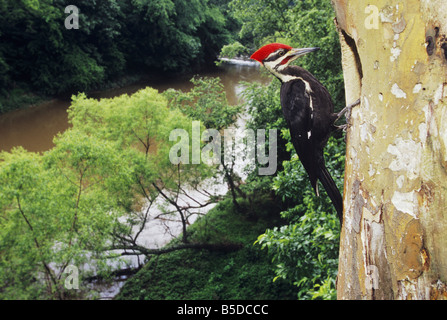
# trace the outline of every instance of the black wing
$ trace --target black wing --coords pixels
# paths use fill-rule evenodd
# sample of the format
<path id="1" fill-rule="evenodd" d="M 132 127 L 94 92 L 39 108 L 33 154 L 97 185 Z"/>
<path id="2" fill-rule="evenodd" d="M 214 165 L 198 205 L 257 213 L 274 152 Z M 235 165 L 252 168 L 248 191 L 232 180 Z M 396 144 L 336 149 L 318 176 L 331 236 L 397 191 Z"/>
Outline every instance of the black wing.
<path id="1" fill-rule="evenodd" d="M 309 85 L 303 80 L 298 79 L 281 84 L 281 102 L 283 113 L 290 131 L 292 142 L 297 153 L 309 177 L 311 184 L 318 196 L 318 189 L 317 180 L 321 181 L 337 212 L 342 224 L 343 214 L 343 202 L 342 197 L 334 181 L 326 168 L 323 153 L 323 149 L 331 131 L 331 127 L 333 123 L 331 110 L 332 104 L 330 100 L 326 101 L 320 101 L 309 91 Z M 318 109 L 323 103 L 326 110 Z M 322 116 L 319 112 L 328 113 L 326 116 Z"/>
<path id="2" fill-rule="evenodd" d="M 281 103 L 284 116 L 290 131 L 292 142 L 299 158 L 308 174 L 313 188 L 317 193 L 317 162 L 315 158 L 315 153 L 313 149 L 312 139 L 313 119 L 313 104 L 311 100 L 311 94 L 306 89 L 306 83 L 302 80 L 297 80 L 289 81 L 281 85 Z"/>

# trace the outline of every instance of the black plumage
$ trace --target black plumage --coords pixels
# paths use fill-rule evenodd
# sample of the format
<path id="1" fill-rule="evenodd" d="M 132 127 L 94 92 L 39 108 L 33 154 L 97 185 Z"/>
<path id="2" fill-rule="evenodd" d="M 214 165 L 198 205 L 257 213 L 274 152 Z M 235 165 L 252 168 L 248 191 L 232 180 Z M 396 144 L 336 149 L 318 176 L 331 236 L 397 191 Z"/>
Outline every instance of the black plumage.
<path id="1" fill-rule="evenodd" d="M 281 102 L 283 113 L 290 131 L 292 142 L 302 164 L 308 174 L 311 184 L 318 195 L 318 187 L 317 182 L 320 180 L 334 205 L 341 221 L 343 214 L 343 204 L 342 197 L 334 181 L 326 168 L 324 157 L 324 148 L 332 131 L 335 129 L 334 123 L 338 116 L 333 110 L 333 106 L 330 95 L 324 86 L 311 74 L 307 71 L 297 66 L 289 66 L 284 69 L 282 73 L 295 76 L 299 78 L 282 82 L 281 89 Z"/>

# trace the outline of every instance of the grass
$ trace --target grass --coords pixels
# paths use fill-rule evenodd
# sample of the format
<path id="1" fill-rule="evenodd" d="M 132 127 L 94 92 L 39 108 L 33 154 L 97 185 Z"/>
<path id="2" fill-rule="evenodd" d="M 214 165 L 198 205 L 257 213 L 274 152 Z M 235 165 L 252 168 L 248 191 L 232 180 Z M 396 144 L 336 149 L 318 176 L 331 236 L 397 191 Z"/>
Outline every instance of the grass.
<path id="1" fill-rule="evenodd" d="M 190 249 L 177 251 L 151 258 L 147 265 L 126 283 L 116 299 L 154 300 L 175 300 L 230 299 L 242 300 L 251 299 L 297 299 L 297 288 L 280 280 L 274 282 L 273 264 L 265 251 L 261 251 L 259 247 L 254 245 L 255 239 L 268 228 L 281 224 L 278 211 L 273 202 L 268 200 L 258 201 L 257 208 L 250 208 L 243 204 L 244 212 L 240 214 L 234 210 L 231 201 L 225 200 L 220 203 L 205 216 L 200 219 L 188 229 L 192 241 L 198 241 L 210 243 L 239 243 L 243 245 L 241 250 L 230 252 L 222 252 Z"/>

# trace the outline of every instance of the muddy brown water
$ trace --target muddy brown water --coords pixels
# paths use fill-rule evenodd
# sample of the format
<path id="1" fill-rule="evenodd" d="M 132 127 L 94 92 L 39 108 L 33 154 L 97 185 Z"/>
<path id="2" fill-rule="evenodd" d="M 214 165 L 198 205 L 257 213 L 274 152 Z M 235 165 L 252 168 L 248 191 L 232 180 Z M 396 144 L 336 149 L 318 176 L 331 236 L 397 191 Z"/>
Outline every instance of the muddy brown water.
<path id="1" fill-rule="evenodd" d="M 45 152 L 53 147 L 53 139 L 58 133 L 66 130 L 69 126 L 68 121 L 67 110 L 71 103 L 69 99 L 54 99 L 44 103 L 24 109 L 14 111 L 0 116 L 0 151 L 9 151 L 14 147 L 21 146 L 27 150 L 33 152 Z M 251 82 L 256 81 L 266 84 L 272 79 L 262 74 L 259 68 L 252 65 L 244 65 L 226 63 L 218 67 L 206 70 L 198 74 L 198 76 L 219 77 L 223 83 L 229 103 L 234 105 L 239 102 L 239 95 L 243 89 L 241 81 Z M 170 88 L 186 91 L 192 87 L 190 80 L 195 74 L 190 74 L 169 78 L 157 77 L 150 80 L 142 80 L 133 84 L 118 88 L 107 90 L 94 92 L 90 92 L 88 96 L 94 98 L 111 98 L 124 94 L 132 94 L 139 90 L 148 86 L 152 87 L 162 92 Z"/>

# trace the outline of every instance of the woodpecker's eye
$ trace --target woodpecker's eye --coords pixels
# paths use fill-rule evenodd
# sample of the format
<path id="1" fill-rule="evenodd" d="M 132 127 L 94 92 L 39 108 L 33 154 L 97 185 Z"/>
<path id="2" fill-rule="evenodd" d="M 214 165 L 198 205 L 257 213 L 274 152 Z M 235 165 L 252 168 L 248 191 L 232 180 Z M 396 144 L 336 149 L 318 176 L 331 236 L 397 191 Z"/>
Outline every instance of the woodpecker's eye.
<path id="1" fill-rule="evenodd" d="M 286 52 L 283 50 L 282 49 L 279 53 L 280 56 L 283 56 Z"/>

